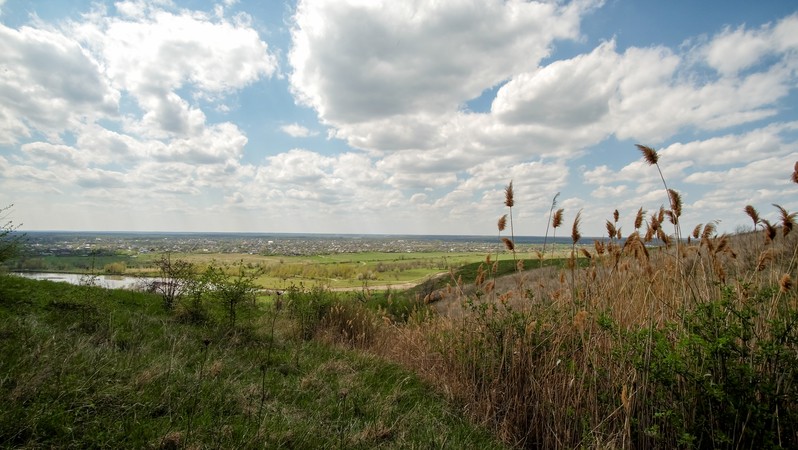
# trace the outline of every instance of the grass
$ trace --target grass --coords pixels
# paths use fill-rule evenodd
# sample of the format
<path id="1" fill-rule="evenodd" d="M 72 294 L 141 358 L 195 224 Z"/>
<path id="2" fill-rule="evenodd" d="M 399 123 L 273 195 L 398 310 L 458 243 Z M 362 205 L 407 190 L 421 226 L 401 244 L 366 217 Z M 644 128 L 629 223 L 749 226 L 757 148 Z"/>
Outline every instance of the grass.
<path id="1" fill-rule="evenodd" d="M 359 252 L 309 256 L 269 256 L 233 253 L 173 253 L 172 258 L 187 261 L 199 267 L 203 267 L 213 263 L 230 265 L 243 262 L 245 266 L 262 272 L 257 278 L 257 285 L 271 289 L 285 289 L 293 285 L 303 284 L 307 286 L 320 285 L 332 288 L 359 288 L 365 284 L 381 286 L 404 286 L 422 283 L 425 279 L 464 265 L 479 262 L 485 258 L 482 253 L 430 252 L 397 253 L 383 252 Z M 152 254 L 133 256 L 125 254 L 85 256 L 59 256 L 29 257 L 18 263 L 27 270 L 78 273 L 110 273 L 134 276 L 152 276 L 158 273 L 156 263 L 161 254 Z M 532 253 L 519 253 L 519 257 L 533 258 Z"/>
<path id="2" fill-rule="evenodd" d="M 776 204 L 780 223 L 753 219 L 755 232 L 718 236 L 713 220 L 691 226 L 691 237 L 680 241 L 682 204 L 677 192 L 667 188 L 670 210 L 660 207 L 646 220 L 644 208 L 637 209 L 632 232 L 622 238 L 618 227 L 620 212 L 613 211 L 607 227 L 610 239 L 588 248 L 582 243 L 578 220 L 572 225 L 573 257 L 545 261 L 550 267 L 520 271 L 506 252 L 497 265 L 488 261 L 465 266 L 438 283 L 428 282 L 409 293 L 434 304 L 439 315 L 412 306 L 400 321 L 390 319 L 383 299 L 372 316 L 356 306 L 328 310 L 315 334 L 324 340 L 390 359 L 414 371 L 462 407 L 475 422 L 485 424 L 510 447 L 529 448 L 798 448 L 798 303 L 795 281 L 798 270 L 798 233 L 793 232 L 797 215 Z M 672 236 L 663 230 L 668 220 L 674 227 Z M 751 215 L 752 207 L 740 205 L 740 213 Z M 506 238 L 507 250 L 513 250 L 512 238 Z M 515 201 L 504 201 L 508 207 L 519 208 Z M 536 268 L 534 257 L 523 266 Z"/>
<path id="3" fill-rule="evenodd" d="M 273 307 L 249 305 L 241 310 L 236 328 L 226 325 L 220 305 L 207 305 L 210 320 L 192 325 L 178 308 L 172 315 L 162 311 L 160 298 L 146 294 L 7 277 L 0 277 L 0 395 L 5 400 L 0 412 L 0 447 L 112 447 L 122 445 L 138 448 L 219 447 L 227 448 L 278 447 L 313 448 L 407 448 L 423 447 L 458 448 L 502 448 L 485 430 L 475 427 L 417 376 L 397 366 L 369 355 L 297 338 L 293 320 L 284 310 L 277 313 Z"/>

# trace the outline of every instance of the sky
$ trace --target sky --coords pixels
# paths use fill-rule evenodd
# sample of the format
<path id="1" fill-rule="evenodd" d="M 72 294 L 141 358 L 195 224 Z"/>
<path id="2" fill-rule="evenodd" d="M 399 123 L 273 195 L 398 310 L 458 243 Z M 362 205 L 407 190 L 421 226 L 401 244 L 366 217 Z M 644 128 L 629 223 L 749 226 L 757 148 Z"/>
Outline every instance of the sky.
<path id="1" fill-rule="evenodd" d="M 383 234 L 496 234 L 508 182 L 514 185 L 513 229 L 516 235 L 544 235 L 553 198 L 564 211 L 564 225 L 556 235 L 570 235 L 573 218 L 581 211 L 581 235 L 600 236 L 617 208 L 623 233 L 628 235 L 639 207 L 650 213 L 669 203 L 657 167 L 646 164 L 635 144 L 656 148 L 665 182 L 683 197 L 682 229 L 714 220 L 722 233 L 754 226 L 742 210 L 750 203 L 767 219 L 778 220 L 776 205 L 798 211 L 798 186 L 789 180 L 798 157 L 798 6 L 793 0 L 673 0 L 585 0 L 563 1 L 476 0 L 269 0 L 37 1 L 0 0 L 0 205 L 14 204 L 8 216 L 24 230 L 273 232 Z"/>

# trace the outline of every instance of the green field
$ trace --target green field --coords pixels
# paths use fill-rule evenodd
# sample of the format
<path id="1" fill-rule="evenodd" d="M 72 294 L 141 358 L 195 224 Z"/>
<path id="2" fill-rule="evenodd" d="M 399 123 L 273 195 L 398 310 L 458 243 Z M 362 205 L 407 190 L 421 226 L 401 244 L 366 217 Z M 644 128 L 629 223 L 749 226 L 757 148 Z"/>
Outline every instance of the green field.
<path id="1" fill-rule="evenodd" d="M 213 263 L 224 265 L 242 264 L 250 270 L 258 271 L 257 283 L 265 289 L 285 289 L 293 285 L 315 286 L 319 285 L 335 289 L 347 289 L 367 287 L 382 289 L 388 287 L 407 288 L 466 265 L 484 261 L 487 255 L 482 253 L 426 252 L 398 253 L 376 252 L 341 253 L 310 256 L 270 256 L 234 253 L 195 253 L 171 253 L 172 258 L 192 262 L 199 270 Z M 158 275 L 156 263 L 163 253 L 133 254 L 121 253 L 99 255 L 41 256 L 20 258 L 11 269 L 28 271 L 132 275 Z M 533 261 L 538 257 L 531 253 L 518 253 L 515 258 Z M 497 256 L 502 260 L 510 261 L 514 258 L 509 252 L 502 252 Z M 497 257 L 494 252 L 491 256 L 494 261 Z"/>

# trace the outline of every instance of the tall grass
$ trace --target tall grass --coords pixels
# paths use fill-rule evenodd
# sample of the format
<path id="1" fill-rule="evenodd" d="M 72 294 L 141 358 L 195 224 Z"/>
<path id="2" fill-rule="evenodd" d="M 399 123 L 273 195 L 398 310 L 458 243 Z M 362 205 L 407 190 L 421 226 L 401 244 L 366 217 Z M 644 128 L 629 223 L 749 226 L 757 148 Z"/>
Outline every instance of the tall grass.
<path id="1" fill-rule="evenodd" d="M 713 220 L 695 226 L 688 240 L 681 239 L 682 200 L 676 191 L 665 186 L 670 208 L 656 208 L 648 220 L 642 205 L 634 216 L 634 231 L 622 239 L 617 209 L 608 223 L 609 240 L 595 242 L 595 254 L 580 246 L 580 215 L 576 214 L 572 231 L 571 264 L 564 268 L 512 274 L 515 281 L 484 283 L 484 270 L 477 270 L 473 279 L 443 289 L 437 316 L 413 315 L 405 322 L 372 319 L 366 323 L 354 310 L 334 320 L 341 336 L 358 336 L 356 329 L 370 338 L 349 340 L 349 344 L 399 362 L 420 374 L 461 405 L 475 422 L 488 426 L 507 444 L 520 448 L 798 448 L 798 310 L 795 280 L 798 267 L 798 233 L 793 232 L 796 215 L 777 205 L 778 224 L 753 215 L 754 232 L 720 236 Z M 674 225 L 674 235 L 668 235 L 661 227 L 666 219 Z M 353 329 L 341 332 L 342 322 Z M 664 183 L 658 160 L 653 160 Z"/>

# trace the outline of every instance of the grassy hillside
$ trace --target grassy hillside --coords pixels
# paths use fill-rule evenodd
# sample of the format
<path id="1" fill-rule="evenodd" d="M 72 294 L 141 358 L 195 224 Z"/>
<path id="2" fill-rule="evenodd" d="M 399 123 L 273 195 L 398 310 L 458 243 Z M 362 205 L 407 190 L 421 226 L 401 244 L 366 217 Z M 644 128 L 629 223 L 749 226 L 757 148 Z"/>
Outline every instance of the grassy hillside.
<path id="1" fill-rule="evenodd" d="M 0 277 L 0 397 L 4 399 L 0 414 L 0 446 L 22 448 L 58 447 L 203 448 L 501 448 L 485 431 L 473 426 L 416 376 L 397 366 L 369 355 L 303 339 L 296 307 L 278 309 L 272 304 L 241 304 L 235 328 L 228 325 L 223 306 L 208 301 L 204 306 L 206 315 L 200 320 L 179 306 L 171 313 L 164 312 L 160 296 L 7 277 Z"/>

